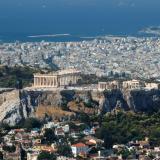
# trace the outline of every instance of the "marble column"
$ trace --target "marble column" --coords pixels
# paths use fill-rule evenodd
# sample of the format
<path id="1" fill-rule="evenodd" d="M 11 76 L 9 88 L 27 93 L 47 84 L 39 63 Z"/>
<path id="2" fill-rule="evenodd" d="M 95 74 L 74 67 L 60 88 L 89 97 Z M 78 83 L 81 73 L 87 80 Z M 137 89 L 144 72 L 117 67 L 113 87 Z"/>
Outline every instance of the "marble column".
<path id="1" fill-rule="evenodd" d="M 50 77 L 48 77 L 48 88 L 50 85 Z"/>
<path id="2" fill-rule="evenodd" d="M 46 84 L 46 78 L 44 76 L 43 83 L 44 87 Z"/>
<path id="3" fill-rule="evenodd" d="M 43 86 L 43 77 L 41 77 L 41 86 Z"/>
<path id="4" fill-rule="evenodd" d="M 38 77 L 36 77 L 36 86 L 38 86 Z"/>
<path id="5" fill-rule="evenodd" d="M 64 84 L 66 87 L 67 82 L 66 84 L 67 81 L 67 78 L 65 76 L 64 78 Z"/>
<path id="6" fill-rule="evenodd" d="M 56 79 L 56 86 L 59 87 L 60 85 L 60 78 L 58 76 Z"/>
<path id="7" fill-rule="evenodd" d="M 48 77 L 48 83 L 47 87 L 51 86 L 50 85 L 50 77 Z"/>
<path id="8" fill-rule="evenodd" d="M 61 77 L 61 86 L 63 86 L 63 77 Z"/>
<path id="9" fill-rule="evenodd" d="M 56 78 L 54 76 L 53 80 L 53 84 L 55 88 L 56 86 Z"/>
<path id="10" fill-rule="evenodd" d="M 40 86 L 41 80 L 39 76 L 38 79 L 38 86 Z"/>
<path id="11" fill-rule="evenodd" d="M 46 76 L 44 79 L 44 86 L 46 86 Z"/>
<path id="12" fill-rule="evenodd" d="M 53 84 L 53 79 L 54 78 L 50 77 L 50 86 L 54 85 Z"/>
<path id="13" fill-rule="evenodd" d="M 36 77 L 36 86 L 40 85 L 39 84 L 39 79 L 40 78 Z"/>
<path id="14" fill-rule="evenodd" d="M 47 78 L 43 77 L 43 84 L 44 88 L 46 84 L 46 79 Z"/>
<path id="15" fill-rule="evenodd" d="M 37 86 L 37 79 L 38 78 L 34 77 L 34 86 Z"/>
<path id="16" fill-rule="evenodd" d="M 50 86 L 49 85 L 49 77 L 47 77 L 47 82 L 46 87 Z"/>
<path id="17" fill-rule="evenodd" d="M 41 77 L 39 77 L 39 86 L 41 86 Z"/>
<path id="18" fill-rule="evenodd" d="M 74 83 L 75 85 L 74 81 L 74 76 L 72 76 L 72 81 L 71 79 L 73 85 Z"/>
<path id="19" fill-rule="evenodd" d="M 41 76 L 40 79 L 39 77 L 40 82 L 39 86 L 41 86 L 42 82 Z"/>
<path id="20" fill-rule="evenodd" d="M 50 83 L 50 78 L 48 76 L 48 82 L 47 87 L 49 87 Z"/>
<path id="21" fill-rule="evenodd" d="M 41 82 L 40 86 L 44 85 L 43 84 L 43 78 L 41 76 L 40 80 Z"/>
<path id="22" fill-rule="evenodd" d="M 34 86 L 36 86 L 36 81 L 35 80 L 36 78 L 34 76 Z"/>
<path id="23" fill-rule="evenodd" d="M 64 83 L 64 77 L 61 77 L 61 84 L 63 87 Z"/>
<path id="24" fill-rule="evenodd" d="M 50 86 L 52 86 L 52 78 L 50 76 Z"/>
<path id="25" fill-rule="evenodd" d="M 62 76 L 61 79 L 61 84 L 63 87 L 64 83 L 63 85 L 64 81 Z"/>
<path id="26" fill-rule="evenodd" d="M 52 77 L 51 80 L 51 85 L 52 87 L 55 86 L 54 83 L 54 77 Z"/>
<path id="27" fill-rule="evenodd" d="M 54 79 L 55 78 L 51 77 L 51 87 L 55 86 L 54 85 Z"/>
<path id="28" fill-rule="evenodd" d="M 39 77 L 40 84 L 38 85 L 41 86 L 42 84 L 42 79 L 43 78 Z"/>
<path id="29" fill-rule="evenodd" d="M 69 85 L 71 80 L 71 76 L 66 77 L 67 79 L 67 85 Z"/>
<path id="30" fill-rule="evenodd" d="M 72 76 L 72 84 L 75 84 L 75 76 Z"/>
<path id="31" fill-rule="evenodd" d="M 74 76 L 73 80 L 74 78 L 74 84 L 76 84 L 76 76 Z"/>
<path id="32" fill-rule="evenodd" d="M 66 81 L 67 81 L 66 77 L 64 77 L 64 85 L 66 85 Z"/>
<path id="33" fill-rule="evenodd" d="M 56 76 L 55 81 L 56 87 L 58 87 L 58 81 L 57 80 L 58 78 Z"/>
<path id="34" fill-rule="evenodd" d="M 50 77 L 50 86 L 52 86 L 52 77 Z"/>
<path id="35" fill-rule="evenodd" d="M 64 82 L 66 86 L 67 84 L 67 77 L 65 77 L 65 82 Z"/>
<path id="36" fill-rule="evenodd" d="M 61 87 L 62 80 L 60 76 L 59 78 L 59 83 Z"/>
<path id="37" fill-rule="evenodd" d="M 36 86 L 36 77 L 34 77 L 34 86 Z"/>
<path id="38" fill-rule="evenodd" d="M 45 77 L 43 77 L 43 86 L 45 86 Z"/>

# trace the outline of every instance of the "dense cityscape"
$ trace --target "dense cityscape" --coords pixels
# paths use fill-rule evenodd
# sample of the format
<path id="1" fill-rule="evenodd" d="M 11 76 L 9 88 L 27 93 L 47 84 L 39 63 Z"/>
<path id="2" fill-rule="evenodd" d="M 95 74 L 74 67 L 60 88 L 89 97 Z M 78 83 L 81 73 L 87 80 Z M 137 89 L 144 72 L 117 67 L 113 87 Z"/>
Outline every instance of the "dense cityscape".
<path id="1" fill-rule="evenodd" d="M 52 68 L 66 69 L 70 67 L 74 67 L 82 71 L 86 74 L 95 74 L 98 76 L 106 76 L 112 73 L 115 74 L 125 74 L 130 75 L 134 78 L 143 78 L 148 79 L 152 78 L 159 79 L 160 77 L 160 61 L 159 63 L 160 55 L 160 38 L 146 38 L 124 37 L 103 37 L 105 38 L 96 39 L 91 41 L 73 42 L 63 42 L 59 43 L 49 42 L 25 43 L 0 43 L 0 59 L 2 65 L 14 66 L 16 65 L 21 66 L 25 65 L 34 67 L 47 68 Z"/>

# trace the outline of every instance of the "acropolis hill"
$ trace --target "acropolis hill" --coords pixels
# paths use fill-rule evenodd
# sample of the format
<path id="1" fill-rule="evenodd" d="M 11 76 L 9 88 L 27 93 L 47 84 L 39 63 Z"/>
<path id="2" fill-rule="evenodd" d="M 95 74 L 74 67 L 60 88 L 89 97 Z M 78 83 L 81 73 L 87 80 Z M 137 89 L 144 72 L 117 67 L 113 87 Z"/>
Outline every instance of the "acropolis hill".
<path id="1" fill-rule="evenodd" d="M 21 90 L 15 89 L 2 89 L 0 96 L 0 121 L 13 125 L 18 123 L 22 120 L 28 117 L 33 116 L 37 116 L 42 118 L 46 114 L 48 114 L 54 118 L 58 118 L 68 116 L 76 116 L 78 112 L 82 112 L 89 114 L 99 114 L 109 112 L 113 110 L 118 107 L 124 110 L 139 111 L 145 111 L 145 112 L 154 110 L 159 107 L 160 99 L 160 82 L 147 82 L 143 80 L 133 79 L 127 79 L 100 81 L 95 84 L 82 84 L 80 83 L 82 79 L 81 71 L 75 68 L 68 68 L 68 69 L 49 72 L 47 73 L 33 73 L 33 84 L 29 87 L 25 87 Z"/>
<path id="2" fill-rule="evenodd" d="M 0 122 L 3 122 L 12 125 L 18 124 L 21 121 L 29 117 L 34 117 L 43 118 L 46 114 L 50 116 L 54 119 L 57 120 L 61 118 L 68 118 L 72 117 L 77 116 L 78 113 L 85 113 L 89 115 L 93 115 L 94 114 L 98 115 L 113 111 L 117 108 L 120 108 L 125 111 L 142 112 L 149 112 L 154 111 L 159 109 L 160 99 L 160 90 L 132 90 L 124 91 L 117 89 L 110 90 L 103 92 L 96 91 L 92 90 L 53 90 L 28 90 L 24 89 L 19 92 L 18 90 L 6 91 L 1 92 L 0 97 Z"/>

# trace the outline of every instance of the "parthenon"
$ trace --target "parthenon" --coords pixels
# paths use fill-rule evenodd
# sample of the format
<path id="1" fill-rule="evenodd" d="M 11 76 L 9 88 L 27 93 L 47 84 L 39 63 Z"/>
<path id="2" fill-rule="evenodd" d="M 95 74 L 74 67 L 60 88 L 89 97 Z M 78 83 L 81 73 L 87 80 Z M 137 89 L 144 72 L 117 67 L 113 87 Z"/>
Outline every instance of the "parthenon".
<path id="1" fill-rule="evenodd" d="M 76 85 L 78 81 L 80 78 L 80 74 L 81 72 L 75 69 L 68 69 L 66 70 L 62 70 L 55 72 L 47 74 L 34 74 L 34 86 L 32 87 L 40 88 L 38 87 L 43 88 L 57 88 L 63 86 L 65 86 Z"/>

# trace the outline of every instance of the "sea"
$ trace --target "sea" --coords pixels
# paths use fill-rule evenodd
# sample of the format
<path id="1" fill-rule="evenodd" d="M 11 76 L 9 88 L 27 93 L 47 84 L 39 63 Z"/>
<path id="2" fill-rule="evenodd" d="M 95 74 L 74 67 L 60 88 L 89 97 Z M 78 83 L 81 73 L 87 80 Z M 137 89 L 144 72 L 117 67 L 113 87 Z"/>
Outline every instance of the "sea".
<path id="1" fill-rule="evenodd" d="M 24 42 L 33 42 L 48 41 L 55 42 L 78 41 L 89 40 L 93 39 L 97 37 L 106 36 L 134 36 L 138 37 L 149 36 L 139 31 L 151 26 L 156 27 L 160 27 L 160 0 L 0 0 L 0 42 L 13 42 L 17 41 Z M 153 36 L 159 36 L 158 34 Z"/>

